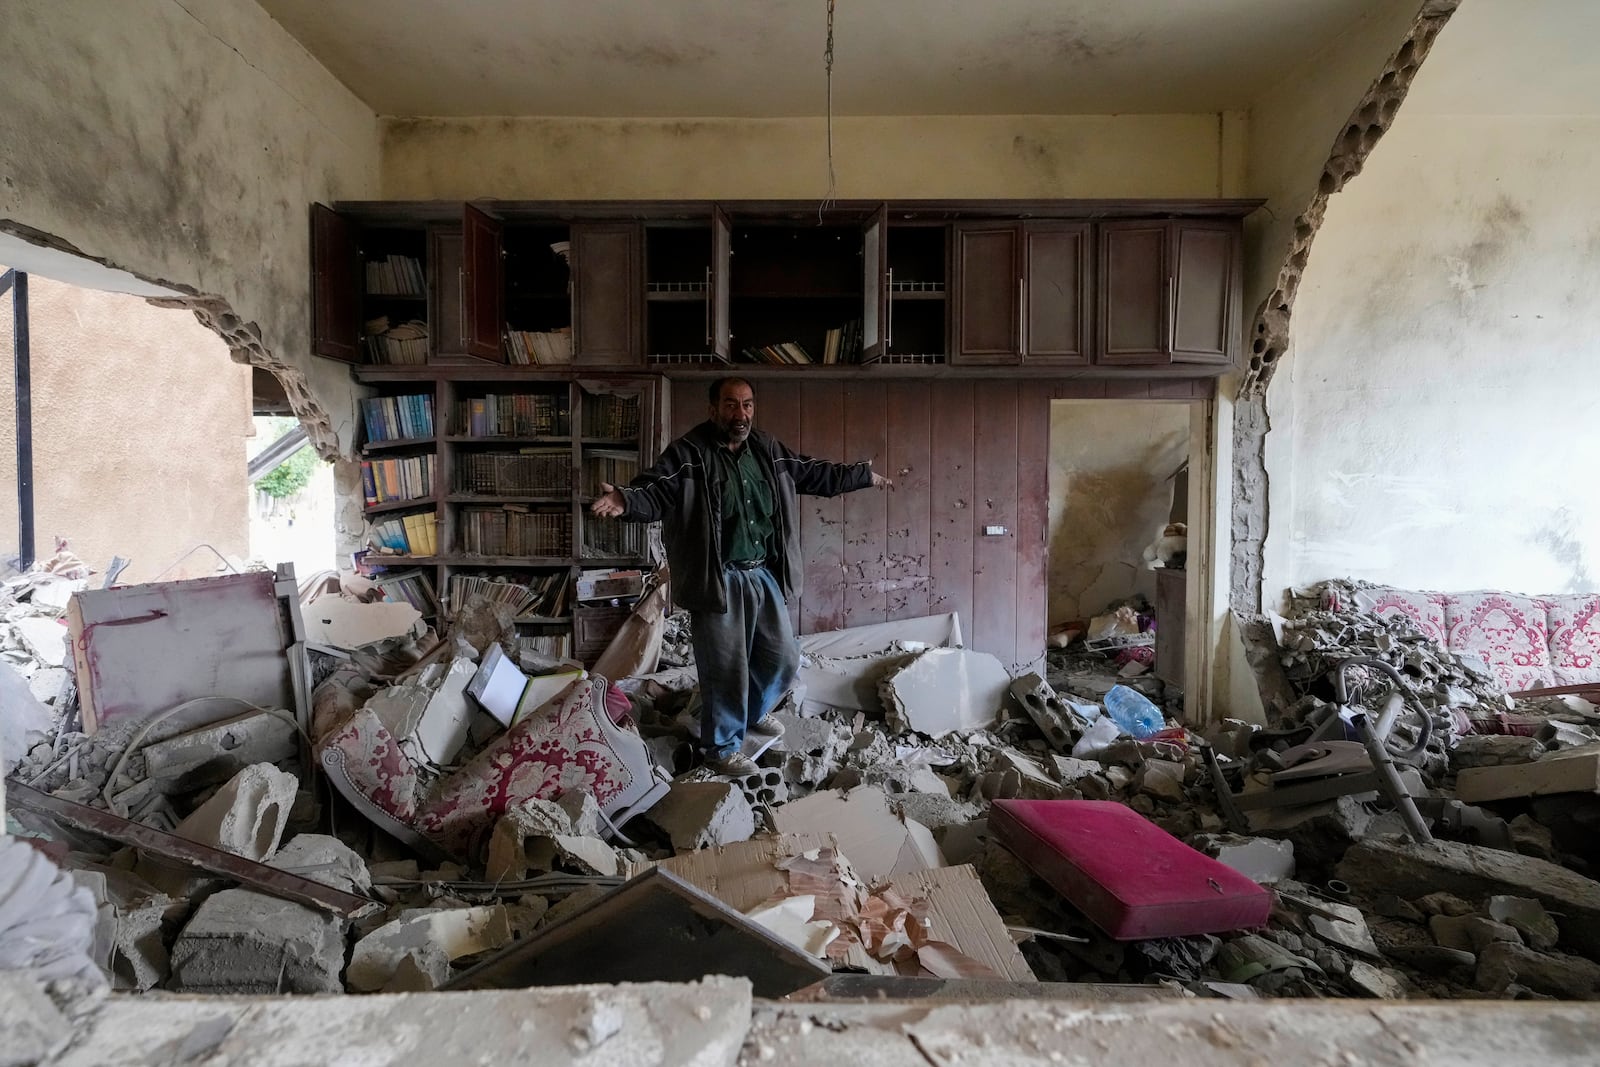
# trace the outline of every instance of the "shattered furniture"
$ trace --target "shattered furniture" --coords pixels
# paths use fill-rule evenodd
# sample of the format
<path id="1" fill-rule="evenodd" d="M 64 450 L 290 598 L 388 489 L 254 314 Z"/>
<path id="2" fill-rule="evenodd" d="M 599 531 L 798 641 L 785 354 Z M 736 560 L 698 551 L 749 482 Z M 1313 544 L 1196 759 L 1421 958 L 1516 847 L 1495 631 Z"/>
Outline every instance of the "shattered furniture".
<path id="1" fill-rule="evenodd" d="M 1482 659 L 1509 691 L 1585 683 L 1600 683 L 1600 594 L 1568 594 L 1531 596 L 1499 591 L 1448 593 L 1408 590 L 1372 585 L 1356 585 L 1351 603 L 1342 603 L 1330 587 L 1331 610 L 1362 610 L 1385 618 L 1400 615 L 1454 654 Z"/>
<path id="2" fill-rule="evenodd" d="M 612 823 L 619 825 L 665 796 L 670 785 L 656 770 L 638 733 L 614 724 L 605 707 L 606 680 L 591 676 L 577 681 L 540 711 L 525 716 L 458 770 L 430 782 L 424 780 L 377 715 L 365 708 L 358 710 L 319 745 L 319 761 L 337 790 L 375 824 L 425 855 L 475 860 L 499 816 L 520 801 L 534 798 L 553 799 L 566 790 L 588 789 Z"/>
<path id="3" fill-rule="evenodd" d="M 988 826 L 993 837 L 1116 941 L 1217 933 L 1266 926 L 1272 907 L 1272 894 L 1244 875 L 1190 848 L 1129 808 L 1115 802 L 997 800 L 992 807 Z"/>

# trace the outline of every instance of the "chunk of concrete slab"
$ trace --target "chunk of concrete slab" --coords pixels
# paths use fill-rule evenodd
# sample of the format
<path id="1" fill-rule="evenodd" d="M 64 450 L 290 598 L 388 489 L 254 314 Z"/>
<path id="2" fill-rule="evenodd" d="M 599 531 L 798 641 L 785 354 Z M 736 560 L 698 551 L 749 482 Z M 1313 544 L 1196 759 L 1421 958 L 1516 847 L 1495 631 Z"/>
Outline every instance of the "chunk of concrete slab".
<path id="1" fill-rule="evenodd" d="M 1316 901 L 1318 908 L 1332 915 L 1312 913 L 1309 917 L 1309 924 L 1317 936 L 1330 943 L 1374 960 L 1381 961 L 1383 957 L 1371 935 L 1362 912 L 1358 908 L 1329 901 Z"/>
<path id="2" fill-rule="evenodd" d="M 530 854 L 530 846 L 535 842 L 571 834 L 573 829 L 570 815 L 557 802 L 535 798 L 524 801 L 507 810 L 496 822 L 490 835 L 485 865 L 487 878 L 493 882 L 521 880 L 528 877 L 531 869 L 548 871 L 551 867 L 539 865 L 539 860 Z M 544 859 L 547 863 L 551 857 L 547 854 Z"/>
<path id="3" fill-rule="evenodd" d="M 335 917 L 297 904 L 243 889 L 229 889 L 207 897 L 176 939 L 171 954 L 172 976 L 168 987 L 179 991 L 230 994 L 343 993 L 339 977 L 345 958 L 344 922 Z"/>
<path id="4" fill-rule="evenodd" d="M 1530 898 L 1502 895 L 1489 897 L 1488 913 L 1496 922 L 1503 923 L 1518 931 L 1530 947 L 1543 951 L 1553 948 L 1559 940 L 1559 930 L 1554 920 L 1538 901 Z"/>
<path id="5" fill-rule="evenodd" d="M 175 828 L 175 835 L 260 862 L 271 856 L 278 847 L 299 786 L 296 777 L 268 764 L 256 764 L 242 770 Z"/>
<path id="6" fill-rule="evenodd" d="M 1583 955 L 1600 955 L 1600 884 L 1556 864 L 1530 857 L 1479 846 L 1442 841 L 1423 846 L 1402 839 L 1371 838 L 1352 844 L 1335 870 L 1338 877 L 1360 893 L 1392 892 L 1412 898 L 1435 892 L 1445 892 L 1480 901 L 1491 895 L 1512 895 L 1536 899 L 1558 917 L 1562 942 Z"/>
<path id="7" fill-rule="evenodd" d="M 1013 681 L 1010 688 L 1012 694 L 1054 748 L 1068 754 L 1072 748 L 1077 725 L 1069 709 L 1045 679 L 1037 673 L 1031 673 Z"/>
<path id="8" fill-rule="evenodd" d="M 1039 762 L 1011 748 L 1002 748 L 997 753 L 989 768 L 989 773 L 999 773 L 1003 775 L 1014 772 L 1016 776 L 1015 788 L 1006 799 L 1016 798 L 1040 800 L 1052 800 L 1061 798 L 1062 785 L 1046 771 Z"/>
<path id="9" fill-rule="evenodd" d="M 710 846 L 719 846 L 747 840 L 755 833 L 754 814 L 741 790 L 731 783 L 710 781 L 676 783 L 662 800 L 649 810 L 647 817 L 669 835 L 676 850 L 691 851 Z"/>
<path id="10" fill-rule="evenodd" d="M 373 886 L 365 860 L 336 837 L 318 834 L 298 834 L 278 850 L 268 862 L 269 866 L 354 894 L 367 894 Z"/>
<path id="11" fill-rule="evenodd" d="M 191 791 L 207 786 L 225 782 L 248 766 L 256 764 L 276 764 L 293 756 L 297 750 L 297 732 L 292 720 L 281 715 L 253 713 L 204 727 L 143 747 L 147 779 L 155 781 L 162 792 L 171 794 Z"/>
<path id="12" fill-rule="evenodd" d="M 1100 773 L 1104 766 L 1098 761 L 1072 757 L 1051 756 L 1050 767 L 1058 781 L 1067 786 L 1074 785 L 1086 777 Z"/>
<path id="13" fill-rule="evenodd" d="M 1594 792 L 1600 789 L 1600 744 L 1557 751 L 1530 763 L 1469 768 L 1459 772 L 1456 784 L 1456 798 L 1467 803 L 1575 792 Z"/>
<path id="14" fill-rule="evenodd" d="M 586 789 L 576 789 L 563 792 L 555 802 L 569 818 L 572 834 L 581 836 L 598 837 L 602 836 L 604 829 L 600 807 L 592 793 Z"/>
<path id="15" fill-rule="evenodd" d="M 889 798 L 881 789 L 864 785 L 845 792 L 823 791 L 774 809 L 775 828 L 779 833 L 832 835 L 860 877 L 868 883 L 878 883 L 920 870 L 944 866 L 944 857 L 928 828 L 891 810 Z"/>
<path id="16" fill-rule="evenodd" d="M 1600 988 L 1600 964 L 1572 955 L 1539 952 L 1520 944 L 1498 941 L 1488 945 L 1478 956 L 1476 988 L 1485 992 L 1502 992 L 1515 982 L 1537 992 L 1566 999 L 1592 997 Z"/>
<path id="17" fill-rule="evenodd" d="M 889 725 L 896 730 L 910 730 L 936 738 L 959 732 L 968 732 L 989 726 L 996 722 L 1011 680 L 1008 672 L 996 656 L 961 648 L 935 648 L 885 675 L 879 687 Z"/>
<path id="18" fill-rule="evenodd" d="M 68 629 L 57 620 L 38 616 L 29 616 L 15 620 L 11 625 L 27 650 L 45 667 L 61 667 L 66 662 Z"/>
<path id="19" fill-rule="evenodd" d="M 483 907 L 422 909 L 408 912 L 358 941 L 353 950 L 346 978 L 349 989 L 360 992 L 373 992 L 385 988 L 394 977 L 403 960 L 411 956 L 423 973 L 432 977 L 438 974 L 437 960 L 442 957 L 446 962 L 500 948 L 512 940 L 506 909 L 498 904 Z M 435 983 L 435 987 L 443 984 L 446 974 Z"/>
<path id="20" fill-rule="evenodd" d="M 1138 768 L 1133 781 L 1134 788 L 1140 793 L 1170 803 L 1180 803 L 1184 798 L 1183 785 L 1185 768 L 1182 763 L 1161 759 L 1148 759 Z"/>
<path id="21" fill-rule="evenodd" d="M 1293 877 L 1295 870 L 1293 841 L 1228 834 L 1213 834 L 1189 842 L 1192 846 L 1261 884 L 1273 884 Z"/>
<path id="22" fill-rule="evenodd" d="M 1517 931 L 1508 925 L 1477 915 L 1454 917 L 1440 915 L 1431 917 L 1428 926 L 1436 942 L 1441 946 L 1479 955 L 1489 944 L 1501 941 L 1521 944 L 1521 938 Z"/>
<path id="23" fill-rule="evenodd" d="M 1402 999 L 1405 995 L 1405 984 L 1402 978 L 1393 972 L 1362 961 L 1352 961 L 1348 974 L 1348 979 L 1357 989 L 1369 996 L 1384 999 Z"/>

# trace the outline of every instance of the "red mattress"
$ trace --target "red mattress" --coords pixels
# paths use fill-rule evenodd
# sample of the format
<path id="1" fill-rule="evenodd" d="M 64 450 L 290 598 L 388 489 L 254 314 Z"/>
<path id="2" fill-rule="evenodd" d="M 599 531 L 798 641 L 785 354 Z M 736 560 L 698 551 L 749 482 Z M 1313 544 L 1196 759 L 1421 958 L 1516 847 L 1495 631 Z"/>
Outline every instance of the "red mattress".
<path id="1" fill-rule="evenodd" d="M 988 826 L 992 835 L 1113 939 L 1132 940 L 1222 932 L 1266 925 L 1273 896 L 1250 878 L 1192 849 L 1125 806 L 1114 802 L 997 800 L 993 804 Z"/>

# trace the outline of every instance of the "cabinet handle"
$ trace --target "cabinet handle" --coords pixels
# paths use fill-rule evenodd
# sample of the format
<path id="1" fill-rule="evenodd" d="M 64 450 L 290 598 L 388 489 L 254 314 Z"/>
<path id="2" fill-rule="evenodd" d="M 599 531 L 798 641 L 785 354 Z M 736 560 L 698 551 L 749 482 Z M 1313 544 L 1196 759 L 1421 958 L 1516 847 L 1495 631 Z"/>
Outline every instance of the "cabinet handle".
<path id="1" fill-rule="evenodd" d="M 1168 278 L 1168 320 L 1169 332 L 1167 340 L 1167 346 L 1169 353 L 1174 352 L 1177 346 L 1176 340 L 1177 298 L 1177 279 L 1175 274 Z"/>
<path id="2" fill-rule="evenodd" d="M 1019 358 L 1025 358 L 1026 353 L 1025 332 L 1026 300 L 1025 280 L 1019 276 L 1018 281 L 1019 296 L 1018 307 L 1019 311 L 1018 322 L 1018 350 Z"/>
<path id="3" fill-rule="evenodd" d="M 712 332 L 712 302 L 713 298 L 712 287 L 712 268 L 708 265 L 705 269 L 706 285 L 705 308 L 705 343 L 708 347 L 709 352 L 712 348 L 713 343 Z"/>
<path id="4" fill-rule="evenodd" d="M 464 288 L 465 268 L 458 268 L 458 298 L 460 342 L 465 347 L 469 330 L 468 317 L 468 311 L 465 303 Z"/>
<path id="5" fill-rule="evenodd" d="M 886 355 L 892 345 L 892 332 L 894 303 L 893 280 L 893 271 L 891 267 L 887 272 L 886 281 L 888 293 L 886 298 L 887 316 L 884 345 L 884 351 Z"/>

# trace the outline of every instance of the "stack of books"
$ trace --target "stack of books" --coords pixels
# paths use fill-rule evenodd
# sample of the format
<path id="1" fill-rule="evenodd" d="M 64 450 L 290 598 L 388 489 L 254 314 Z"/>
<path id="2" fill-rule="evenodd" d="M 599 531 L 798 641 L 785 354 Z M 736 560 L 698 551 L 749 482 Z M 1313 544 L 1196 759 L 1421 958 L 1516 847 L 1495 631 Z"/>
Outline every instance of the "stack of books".
<path id="1" fill-rule="evenodd" d="M 507 495 L 570 492 L 572 481 L 571 450 L 566 448 L 529 448 L 513 453 L 491 452 L 464 453 L 458 456 L 458 490 L 462 492 Z"/>
<path id="2" fill-rule="evenodd" d="M 502 436 L 532 437 L 541 436 L 567 436 L 570 432 L 567 396 L 551 393 L 494 395 L 456 401 L 452 408 L 450 433 L 455 436 L 487 437 Z"/>
<path id="3" fill-rule="evenodd" d="M 571 658 L 571 633 L 556 634 L 524 635 L 519 638 L 519 649 L 524 654 L 530 654 L 558 660 Z"/>
<path id="4" fill-rule="evenodd" d="M 418 499 L 430 496 L 433 491 L 434 455 L 428 454 L 423 456 L 362 461 L 361 468 L 365 501 L 368 506 L 392 502 Z"/>
<path id="5" fill-rule="evenodd" d="M 640 399 L 636 396 L 624 396 L 612 394 L 594 394 L 585 392 L 584 397 L 582 434 L 586 438 L 595 438 L 609 440 L 624 440 L 636 438 L 640 429 Z"/>
<path id="6" fill-rule="evenodd" d="M 424 571 L 412 570 L 390 574 L 377 574 L 371 580 L 382 590 L 386 601 L 409 603 L 426 617 L 436 617 L 440 610 L 431 579 Z"/>
<path id="7" fill-rule="evenodd" d="M 798 342 L 781 342 L 776 344 L 754 347 L 746 347 L 743 351 L 746 357 L 753 362 L 782 365 L 810 364 L 814 362 L 808 352 Z"/>
<path id="8" fill-rule="evenodd" d="M 583 454 L 583 491 L 586 496 L 597 497 L 601 492 L 601 482 L 615 486 L 625 485 L 638 475 L 639 469 L 639 456 L 636 451 L 599 449 L 584 449 Z"/>
<path id="9" fill-rule="evenodd" d="M 380 548 L 391 552 L 414 557 L 431 557 L 437 555 L 436 514 L 432 511 L 423 511 L 384 519 L 372 524 L 373 536 Z"/>
<path id="10" fill-rule="evenodd" d="M 508 605 L 515 616 L 563 617 L 570 606 L 571 578 L 569 572 L 562 570 L 529 580 L 525 583 L 503 575 L 452 575 L 450 582 L 450 601 L 453 610 L 459 610 L 473 595 L 482 595 L 492 602 Z"/>
<path id="11" fill-rule="evenodd" d="M 563 557 L 571 555 L 571 511 L 537 511 L 516 505 L 507 505 L 500 508 L 466 507 L 461 510 L 461 530 L 465 552 L 475 555 L 520 557 Z"/>
<path id="12" fill-rule="evenodd" d="M 426 322 L 414 319 L 392 327 L 387 316 L 380 316 L 365 323 L 365 343 L 371 363 L 390 365 L 421 365 L 426 363 L 429 350 Z"/>
<path id="13" fill-rule="evenodd" d="M 371 295 L 426 297 L 426 280 L 420 262 L 416 258 L 402 255 L 390 255 L 383 259 L 366 262 L 366 292 Z"/>
<path id="14" fill-rule="evenodd" d="M 584 537 L 583 552 L 585 557 L 627 559 L 642 558 L 646 555 L 647 526 L 640 523 L 590 521 L 583 524 Z"/>
<path id="15" fill-rule="evenodd" d="M 861 335 L 861 321 L 853 318 L 840 327 L 829 329 L 826 333 L 823 364 L 860 363 L 862 342 Z"/>
<path id="16" fill-rule="evenodd" d="M 361 400 L 367 443 L 375 443 L 433 437 L 433 396 L 425 394 L 391 397 L 368 398 Z"/>
<path id="17" fill-rule="evenodd" d="M 565 327 L 557 330 L 542 332 L 518 331 L 507 331 L 505 339 L 505 350 L 512 365 L 557 365 L 570 364 L 572 360 L 571 328 Z"/>

